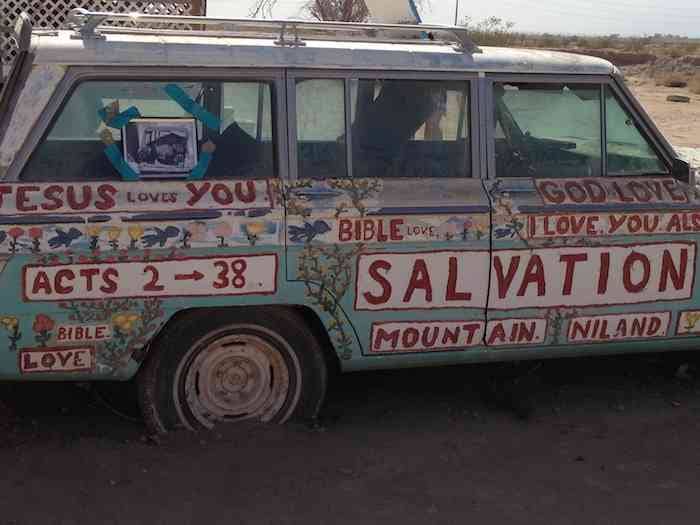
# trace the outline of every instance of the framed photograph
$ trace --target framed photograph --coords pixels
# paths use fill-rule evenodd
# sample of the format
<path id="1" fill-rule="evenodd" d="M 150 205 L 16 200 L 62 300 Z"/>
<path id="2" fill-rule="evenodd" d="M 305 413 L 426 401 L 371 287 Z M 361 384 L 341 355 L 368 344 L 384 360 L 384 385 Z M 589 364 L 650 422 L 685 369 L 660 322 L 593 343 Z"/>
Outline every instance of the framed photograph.
<path id="1" fill-rule="evenodd" d="M 195 118 L 138 118 L 131 121 L 122 129 L 124 157 L 129 166 L 143 177 L 185 177 L 198 163 L 198 147 L 197 126 Z"/>

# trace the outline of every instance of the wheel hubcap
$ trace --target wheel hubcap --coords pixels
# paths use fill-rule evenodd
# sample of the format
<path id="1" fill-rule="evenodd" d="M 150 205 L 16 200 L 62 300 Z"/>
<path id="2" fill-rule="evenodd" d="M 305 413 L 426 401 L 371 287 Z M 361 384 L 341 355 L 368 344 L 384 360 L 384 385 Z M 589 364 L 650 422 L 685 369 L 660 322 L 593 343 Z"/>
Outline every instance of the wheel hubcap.
<path id="1" fill-rule="evenodd" d="M 222 337 L 211 343 L 198 353 L 187 370 L 184 380 L 185 399 L 191 412 L 197 420 L 205 426 L 211 428 L 216 422 L 247 419 L 256 419 L 269 422 L 280 409 L 286 400 L 290 386 L 290 376 L 288 367 L 279 351 L 263 338 L 253 335 L 243 335 L 237 334 Z"/>

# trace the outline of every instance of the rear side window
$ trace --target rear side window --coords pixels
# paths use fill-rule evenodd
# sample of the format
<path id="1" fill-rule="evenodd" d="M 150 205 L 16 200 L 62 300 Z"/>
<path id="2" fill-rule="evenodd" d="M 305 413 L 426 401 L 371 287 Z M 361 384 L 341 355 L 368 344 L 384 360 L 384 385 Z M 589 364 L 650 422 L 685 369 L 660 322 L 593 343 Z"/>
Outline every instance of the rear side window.
<path id="1" fill-rule="evenodd" d="M 512 83 L 494 83 L 495 141 L 496 175 L 500 177 L 544 177 L 549 178 L 598 176 L 602 175 L 601 90 L 599 85 Z"/>
<path id="2" fill-rule="evenodd" d="M 214 82 L 89 81 L 78 85 L 60 112 L 49 132 L 32 156 L 21 176 L 22 180 L 42 182 L 108 180 L 234 178 L 262 178 L 274 176 L 273 117 L 273 86 L 267 82 Z"/>
<path id="3" fill-rule="evenodd" d="M 635 120 L 628 110 L 624 108 L 610 88 L 606 86 L 606 123 L 607 145 L 607 166 L 609 175 L 622 175 L 665 174 L 669 172 L 664 163 L 635 124 Z"/>
<path id="4" fill-rule="evenodd" d="M 469 134 L 469 83 L 461 81 L 426 81 L 385 79 L 379 80 L 363 80 L 355 83 L 352 95 L 352 113 L 353 175 L 357 177 L 467 177 L 471 174 Z"/>

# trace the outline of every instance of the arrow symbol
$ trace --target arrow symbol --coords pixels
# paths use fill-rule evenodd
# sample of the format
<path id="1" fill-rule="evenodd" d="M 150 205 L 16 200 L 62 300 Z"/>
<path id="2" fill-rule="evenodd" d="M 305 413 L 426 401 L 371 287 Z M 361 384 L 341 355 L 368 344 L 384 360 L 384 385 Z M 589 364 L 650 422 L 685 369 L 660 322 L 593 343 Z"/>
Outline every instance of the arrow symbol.
<path id="1" fill-rule="evenodd" d="M 190 274 L 176 274 L 174 277 L 175 281 L 184 281 L 188 280 L 199 281 L 204 278 L 204 274 L 198 271 L 195 271 Z"/>

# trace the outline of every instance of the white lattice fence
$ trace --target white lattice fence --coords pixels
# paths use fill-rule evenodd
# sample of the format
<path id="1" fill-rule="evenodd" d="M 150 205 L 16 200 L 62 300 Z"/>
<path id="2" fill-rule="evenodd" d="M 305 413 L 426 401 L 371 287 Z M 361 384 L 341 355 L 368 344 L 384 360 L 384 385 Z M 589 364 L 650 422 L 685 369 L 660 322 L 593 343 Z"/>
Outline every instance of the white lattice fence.
<path id="1" fill-rule="evenodd" d="M 13 60 L 17 50 L 16 43 L 7 30 L 3 30 L 2 26 L 9 27 L 13 26 L 19 14 L 24 11 L 30 15 L 34 27 L 57 29 L 64 26 L 69 11 L 74 8 L 82 8 L 94 11 L 129 12 L 139 12 L 151 14 L 180 15 L 206 15 L 206 0 L 181 0 L 159 1 L 124 0 L 0 0 L 0 65 L 9 65 Z"/>

